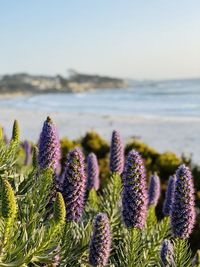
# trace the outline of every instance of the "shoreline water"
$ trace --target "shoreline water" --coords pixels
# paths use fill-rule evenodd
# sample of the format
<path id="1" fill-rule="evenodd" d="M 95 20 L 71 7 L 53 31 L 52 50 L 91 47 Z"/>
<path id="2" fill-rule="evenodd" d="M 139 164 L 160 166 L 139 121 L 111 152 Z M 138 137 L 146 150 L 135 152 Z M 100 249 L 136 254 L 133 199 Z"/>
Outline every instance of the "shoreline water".
<path id="1" fill-rule="evenodd" d="M 14 119 L 18 119 L 21 126 L 22 139 L 27 139 L 37 141 L 44 121 L 49 114 L 55 122 L 59 130 L 60 137 L 66 136 L 71 139 L 75 139 L 80 137 L 90 130 L 94 130 L 108 140 L 110 139 L 113 128 L 119 130 L 123 138 L 126 142 L 133 136 L 140 137 L 142 141 L 155 148 L 160 152 L 167 151 L 171 151 L 176 153 L 180 156 L 183 152 L 188 155 L 192 153 L 194 162 L 200 164 L 200 81 L 163 82 L 139 87 L 135 86 L 131 88 L 123 89 L 104 89 L 81 93 L 58 93 L 18 95 L 17 97 L 0 98 L 0 123 L 4 126 L 7 133 L 11 134 L 12 124 Z"/>

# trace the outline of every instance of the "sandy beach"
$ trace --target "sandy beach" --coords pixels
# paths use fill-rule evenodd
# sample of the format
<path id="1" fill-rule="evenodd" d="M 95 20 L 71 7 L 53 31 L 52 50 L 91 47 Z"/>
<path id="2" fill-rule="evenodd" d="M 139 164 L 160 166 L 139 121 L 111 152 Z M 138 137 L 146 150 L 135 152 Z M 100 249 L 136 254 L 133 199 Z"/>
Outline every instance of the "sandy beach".
<path id="1" fill-rule="evenodd" d="M 10 135 L 13 121 L 16 117 L 19 120 L 21 128 L 21 135 L 22 139 L 25 139 L 37 141 L 43 122 L 48 114 L 51 116 L 55 122 L 59 130 L 60 137 L 66 136 L 72 139 L 75 139 L 85 134 L 89 130 L 95 130 L 109 141 L 112 129 L 118 129 L 121 133 L 124 141 L 128 141 L 132 136 L 140 137 L 145 142 L 161 152 L 166 151 L 173 151 L 180 155 L 184 152 L 187 156 L 191 154 L 195 163 L 199 163 L 200 161 L 199 137 L 200 129 L 200 118 L 164 118 L 149 116 L 150 117 L 138 116 L 107 116 L 76 113 L 58 112 L 49 112 L 37 110 L 27 110 L 12 108 L 4 108 L 0 107 L 0 122 L 4 127 L 7 134 Z"/>

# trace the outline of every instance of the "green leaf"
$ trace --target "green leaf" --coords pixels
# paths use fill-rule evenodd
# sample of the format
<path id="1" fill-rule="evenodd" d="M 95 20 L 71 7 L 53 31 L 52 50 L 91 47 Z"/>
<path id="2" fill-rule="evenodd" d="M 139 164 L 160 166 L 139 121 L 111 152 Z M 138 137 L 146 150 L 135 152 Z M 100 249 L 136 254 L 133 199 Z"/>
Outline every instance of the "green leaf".
<path id="1" fill-rule="evenodd" d="M 178 267 L 187 267 L 191 266 L 192 258 L 192 253 L 189 247 L 189 245 L 188 240 L 181 239 L 179 238 L 175 238 L 173 244 L 174 242 L 174 256 L 175 266 Z"/>

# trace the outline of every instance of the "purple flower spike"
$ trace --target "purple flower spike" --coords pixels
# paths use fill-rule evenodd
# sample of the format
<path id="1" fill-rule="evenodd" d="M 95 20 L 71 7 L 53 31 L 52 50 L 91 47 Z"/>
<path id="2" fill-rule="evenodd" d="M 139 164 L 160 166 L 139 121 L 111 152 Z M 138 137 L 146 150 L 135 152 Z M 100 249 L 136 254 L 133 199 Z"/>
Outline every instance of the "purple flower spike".
<path id="1" fill-rule="evenodd" d="M 55 267 L 60 265 L 60 254 L 59 256 L 60 250 L 60 246 L 58 246 L 55 250 L 56 253 L 54 257 L 52 258 L 51 267 Z"/>
<path id="2" fill-rule="evenodd" d="M 72 150 L 68 153 L 67 160 L 66 168 L 64 173 L 63 190 L 63 196 L 65 201 L 66 209 L 66 220 L 69 221 L 78 221 L 81 217 L 83 212 L 85 200 L 86 178 L 85 170 L 84 157 L 80 149 L 76 148 Z"/>
<path id="3" fill-rule="evenodd" d="M 171 240 L 164 239 L 162 243 L 160 254 L 161 262 L 163 267 L 168 267 L 172 266 L 173 262 L 174 262 L 173 257 L 173 246 L 171 242 L 169 241 Z"/>
<path id="4" fill-rule="evenodd" d="M 47 119 L 44 123 L 42 131 L 40 135 L 39 146 L 38 162 L 41 169 L 45 169 L 51 167 L 52 167 L 55 171 L 59 163 L 60 155 L 60 144 L 58 135 L 56 127 L 53 123 L 50 117 L 47 117 Z"/>
<path id="5" fill-rule="evenodd" d="M 158 202 L 158 200 L 160 196 L 160 180 L 158 176 L 156 175 L 158 174 L 155 174 L 151 176 L 150 181 L 148 193 L 148 205 L 150 206 L 154 206 L 155 208 Z"/>
<path id="6" fill-rule="evenodd" d="M 110 151 L 110 171 L 113 173 L 117 173 L 121 174 L 123 172 L 124 166 L 124 146 L 122 142 L 121 137 L 118 131 L 113 131 L 112 135 Z"/>
<path id="7" fill-rule="evenodd" d="M 200 250 L 197 250 L 197 251 L 192 261 L 192 267 L 199 267 L 200 265 Z"/>
<path id="8" fill-rule="evenodd" d="M 147 213 L 147 193 L 144 164 L 141 157 L 139 153 L 134 150 L 130 151 L 126 160 L 125 167 L 123 175 L 123 181 L 122 204 L 123 208 L 122 213 L 124 222 L 127 227 L 135 227 L 139 229 L 143 228 L 145 224 Z"/>
<path id="9" fill-rule="evenodd" d="M 170 216 L 172 205 L 174 197 L 175 185 L 176 180 L 176 176 L 174 175 L 169 177 L 168 186 L 165 194 L 165 198 L 163 206 L 163 214 L 166 216 Z"/>
<path id="10" fill-rule="evenodd" d="M 53 259 L 51 267 L 54 267 L 59 266 L 60 262 L 60 255 L 58 254 L 54 256 Z"/>
<path id="11" fill-rule="evenodd" d="M 93 187 L 96 191 L 98 190 L 100 185 L 99 176 L 99 170 L 98 161 L 96 155 L 94 153 L 90 153 L 87 158 L 87 162 L 88 168 L 87 167 L 88 173 L 88 189 L 93 189 Z"/>
<path id="12" fill-rule="evenodd" d="M 107 264 L 110 253 L 111 241 L 110 227 L 108 219 L 106 214 L 100 213 L 95 217 L 95 219 L 93 225 L 93 231 L 90 243 L 89 252 L 89 262 L 92 266 L 96 267 L 97 266 L 104 266 Z"/>
<path id="13" fill-rule="evenodd" d="M 192 231 L 195 223 L 195 212 L 194 193 L 194 189 L 192 176 L 191 172 L 188 167 L 187 167 L 183 164 L 177 169 L 176 174 L 177 180 L 176 180 L 174 196 L 174 200 L 172 205 L 171 216 L 171 228 L 172 232 L 175 237 L 184 238 L 182 239 L 188 238 Z"/>
<path id="14" fill-rule="evenodd" d="M 31 146 L 29 142 L 28 141 L 24 141 L 23 145 L 25 153 L 25 159 L 24 164 L 27 165 L 29 164 L 31 156 Z"/>

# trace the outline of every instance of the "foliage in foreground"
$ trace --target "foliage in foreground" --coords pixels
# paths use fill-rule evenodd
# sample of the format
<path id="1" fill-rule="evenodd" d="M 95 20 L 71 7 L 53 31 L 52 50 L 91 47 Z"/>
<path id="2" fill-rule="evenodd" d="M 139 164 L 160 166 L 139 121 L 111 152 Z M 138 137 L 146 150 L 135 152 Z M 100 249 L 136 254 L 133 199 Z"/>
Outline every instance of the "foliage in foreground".
<path id="1" fill-rule="evenodd" d="M 174 266 L 181 267 L 198 266 L 198 252 L 192 263 L 192 253 L 187 238 L 171 234 L 170 227 L 170 219 L 168 215 L 161 219 L 156 217 L 156 203 L 148 205 L 147 197 L 146 185 L 142 184 L 141 189 L 140 178 L 143 184 L 145 178 L 138 154 L 129 154 L 128 164 L 123 174 L 114 171 L 109 173 L 108 164 L 101 165 L 102 161 L 107 162 L 109 147 L 104 140 L 99 145 L 95 145 L 95 150 L 91 149 L 99 135 L 95 135 L 94 141 L 90 142 L 91 135 L 83 138 L 81 142 L 86 156 L 90 152 L 95 152 L 99 160 L 103 185 L 97 192 L 95 188 L 87 188 L 87 183 L 83 184 L 79 182 L 85 174 L 83 169 L 84 161 L 78 149 L 75 156 L 71 151 L 66 161 L 63 154 L 61 159 L 63 172 L 58 174 L 54 167 L 59 159 L 57 147 L 50 145 L 54 142 L 58 147 L 57 136 L 42 137 L 46 146 L 50 146 L 47 150 L 40 149 L 38 158 L 35 148 L 33 156 L 33 163 L 25 166 L 22 162 L 21 150 L 19 139 L 19 125 L 15 122 L 11 141 L 7 144 L 0 133 L 0 209 L 1 213 L 0 222 L 0 266 L 80 266 L 84 267 L 95 266 L 117 266 L 122 267 L 143 266 Z M 158 174 L 172 175 L 182 161 L 168 154 L 160 155 L 153 150 L 149 151 L 146 147 L 141 154 L 146 161 L 147 170 L 149 174 L 156 170 Z M 111 151 L 115 152 L 111 158 L 112 162 L 111 166 L 120 165 L 124 162 L 122 153 L 113 148 L 115 140 Z M 81 203 L 74 192 L 79 187 L 78 192 L 85 190 L 85 198 L 81 195 Z M 80 203 L 81 207 L 78 211 L 78 219 L 72 216 L 77 213 L 72 213 Z M 80 142 L 69 142 L 71 150 Z M 126 146 L 127 155 L 132 148 L 133 143 Z M 62 142 L 61 143 L 62 148 L 69 152 Z M 132 203 L 142 203 L 137 206 L 130 203 L 132 198 Z M 117 138 L 117 147 L 122 146 Z M 43 161 L 48 162 L 47 166 L 43 167 Z M 107 168 L 103 175 L 103 165 Z M 158 165 L 163 167 L 160 169 L 155 169 Z M 48 152 L 43 158 L 43 153 Z M 84 211 L 81 210 L 84 204 Z M 47 128 L 51 126 L 51 121 Z M 65 206 L 69 207 L 66 211 Z"/>

